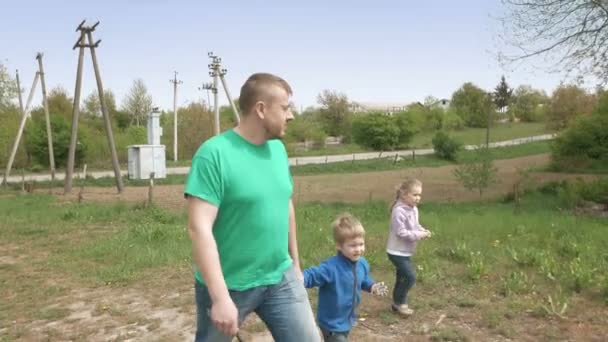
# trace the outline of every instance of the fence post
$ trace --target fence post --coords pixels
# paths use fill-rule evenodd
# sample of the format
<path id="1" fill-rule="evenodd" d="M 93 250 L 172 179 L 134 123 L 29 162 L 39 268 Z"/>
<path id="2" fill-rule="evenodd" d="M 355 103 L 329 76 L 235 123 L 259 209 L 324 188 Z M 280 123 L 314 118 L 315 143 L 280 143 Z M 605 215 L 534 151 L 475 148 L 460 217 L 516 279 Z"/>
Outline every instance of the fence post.
<path id="1" fill-rule="evenodd" d="M 152 172 L 150 174 L 150 179 L 148 193 L 148 203 L 147 201 L 148 206 L 152 206 L 153 202 L 153 196 L 154 180 L 155 174 L 156 173 Z"/>

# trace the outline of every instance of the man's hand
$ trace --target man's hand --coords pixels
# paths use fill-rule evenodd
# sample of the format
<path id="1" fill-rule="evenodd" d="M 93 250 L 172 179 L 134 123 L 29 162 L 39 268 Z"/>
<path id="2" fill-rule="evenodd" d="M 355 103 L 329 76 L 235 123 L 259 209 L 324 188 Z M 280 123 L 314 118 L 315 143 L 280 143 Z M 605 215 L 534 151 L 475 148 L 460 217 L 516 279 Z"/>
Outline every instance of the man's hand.
<path id="1" fill-rule="evenodd" d="M 296 276 L 299 281 L 303 283 L 304 282 L 304 278 L 303 273 L 300 266 L 294 263 L 293 269 L 294 267 L 294 271 L 296 274 Z"/>
<path id="2" fill-rule="evenodd" d="M 374 296 L 379 296 L 383 297 L 387 295 L 388 293 L 388 287 L 383 283 L 385 282 L 376 282 L 378 283 L 374 283 L 371 288 L 371 294 L 376 295 Z"/>
<path id="3" fill-rule="evenodd" d="M 209 314 L 211 320 L 218 330 L 220 330 L 224 334 L 228 336 L 235 336 L 238 331 L 238 311 L 233 301 L 228 297 L 227 299 L 216 302 L 213 303 Z"/>

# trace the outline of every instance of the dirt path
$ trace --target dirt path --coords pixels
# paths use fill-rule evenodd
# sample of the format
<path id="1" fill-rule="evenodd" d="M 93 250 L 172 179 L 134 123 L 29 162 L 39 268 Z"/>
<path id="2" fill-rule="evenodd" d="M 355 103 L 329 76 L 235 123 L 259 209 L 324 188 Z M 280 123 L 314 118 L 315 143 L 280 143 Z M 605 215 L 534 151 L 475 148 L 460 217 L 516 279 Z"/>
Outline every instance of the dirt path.
<path id="1" fill-rule="evenodd" d="M 448 202 L 453 201 L 467 201 L 480 199 L 478 193 L 465 190 L 458 182 L 452 174 L 454 166 L 432 167 L 408 168 L 400 170 L 345 174 L 336 174 L 305 176 L 294 176 L 294 201 L 351 202 L 360 202 L 371 199 L 379 199 L 389 201 L 393 199 L 394 187 L 401 181 L 408 177 L 415 177 L 420 179 L 424 184 L 423 200 Z M 512 191 L 513 184 L 521 178 L 519 170 L 524 170 L 530 168 L 538 168 L 547 164 L 549 156 L 545 154 L 497 161 L 499 183 L 488 190 L 484 197 L 491 198 L 503 195 Z M 93 187 L 87 187 L 84 193 L 84 199 L 94 201 L 114 201 L 145 202 L 149 193 L 147 187 L 127 187 L 123 193 L 117 196 L 115 188 L 109 187 L 103 188 Z M 160 206 L 173 209 L 180 209 L 185 208 L 185 202 L 183 198 L 183 185 L 155 186 L 154 193 L 155 202 Z M 544 172 L 533 172 L 530 176 L 534 184 L 538 183 L 578 178 L 591 179 L 595 176 Z M 74 191 L 73 195 L 62 197 L 67 200 L 76 200 L 78 191 Z M 61 189 L 55 189 L 54 192 L 61 193 Z"/>

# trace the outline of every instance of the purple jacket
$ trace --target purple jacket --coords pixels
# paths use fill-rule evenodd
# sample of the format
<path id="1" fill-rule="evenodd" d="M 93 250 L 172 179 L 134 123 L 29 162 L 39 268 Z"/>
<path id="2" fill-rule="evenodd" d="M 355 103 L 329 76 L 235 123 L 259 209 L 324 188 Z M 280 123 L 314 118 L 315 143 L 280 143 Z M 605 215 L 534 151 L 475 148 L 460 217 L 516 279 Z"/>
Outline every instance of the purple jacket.
<path id="1" fill-rule="evenodd" d="M 405 256 L 410 256 L 414 254 L 416 249 L 416 242 L 421 239 L 425 230 L 419 223 L 419 216 L 417 207 L 411 207 L 398 200 L 392 209 L 391 216 L 390 230 L 387 245 L 387 253 L 394 255 Z"/>

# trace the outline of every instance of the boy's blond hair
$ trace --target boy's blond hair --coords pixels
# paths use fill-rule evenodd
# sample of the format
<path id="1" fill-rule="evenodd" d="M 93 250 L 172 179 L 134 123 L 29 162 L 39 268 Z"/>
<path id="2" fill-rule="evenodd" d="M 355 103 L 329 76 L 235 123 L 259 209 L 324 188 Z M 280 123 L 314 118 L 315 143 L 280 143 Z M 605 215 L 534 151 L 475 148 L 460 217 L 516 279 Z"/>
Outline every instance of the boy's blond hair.
<path id="1" fill-rule="evenodd" d="M 349 213 L 340 214 L 332 224 L 334 240 L 336 244 L 343 244 L 347 240 L 355 238 L 365 238 L 365 232 L 364 228 L 359 220 L 355 217 Z"/>

